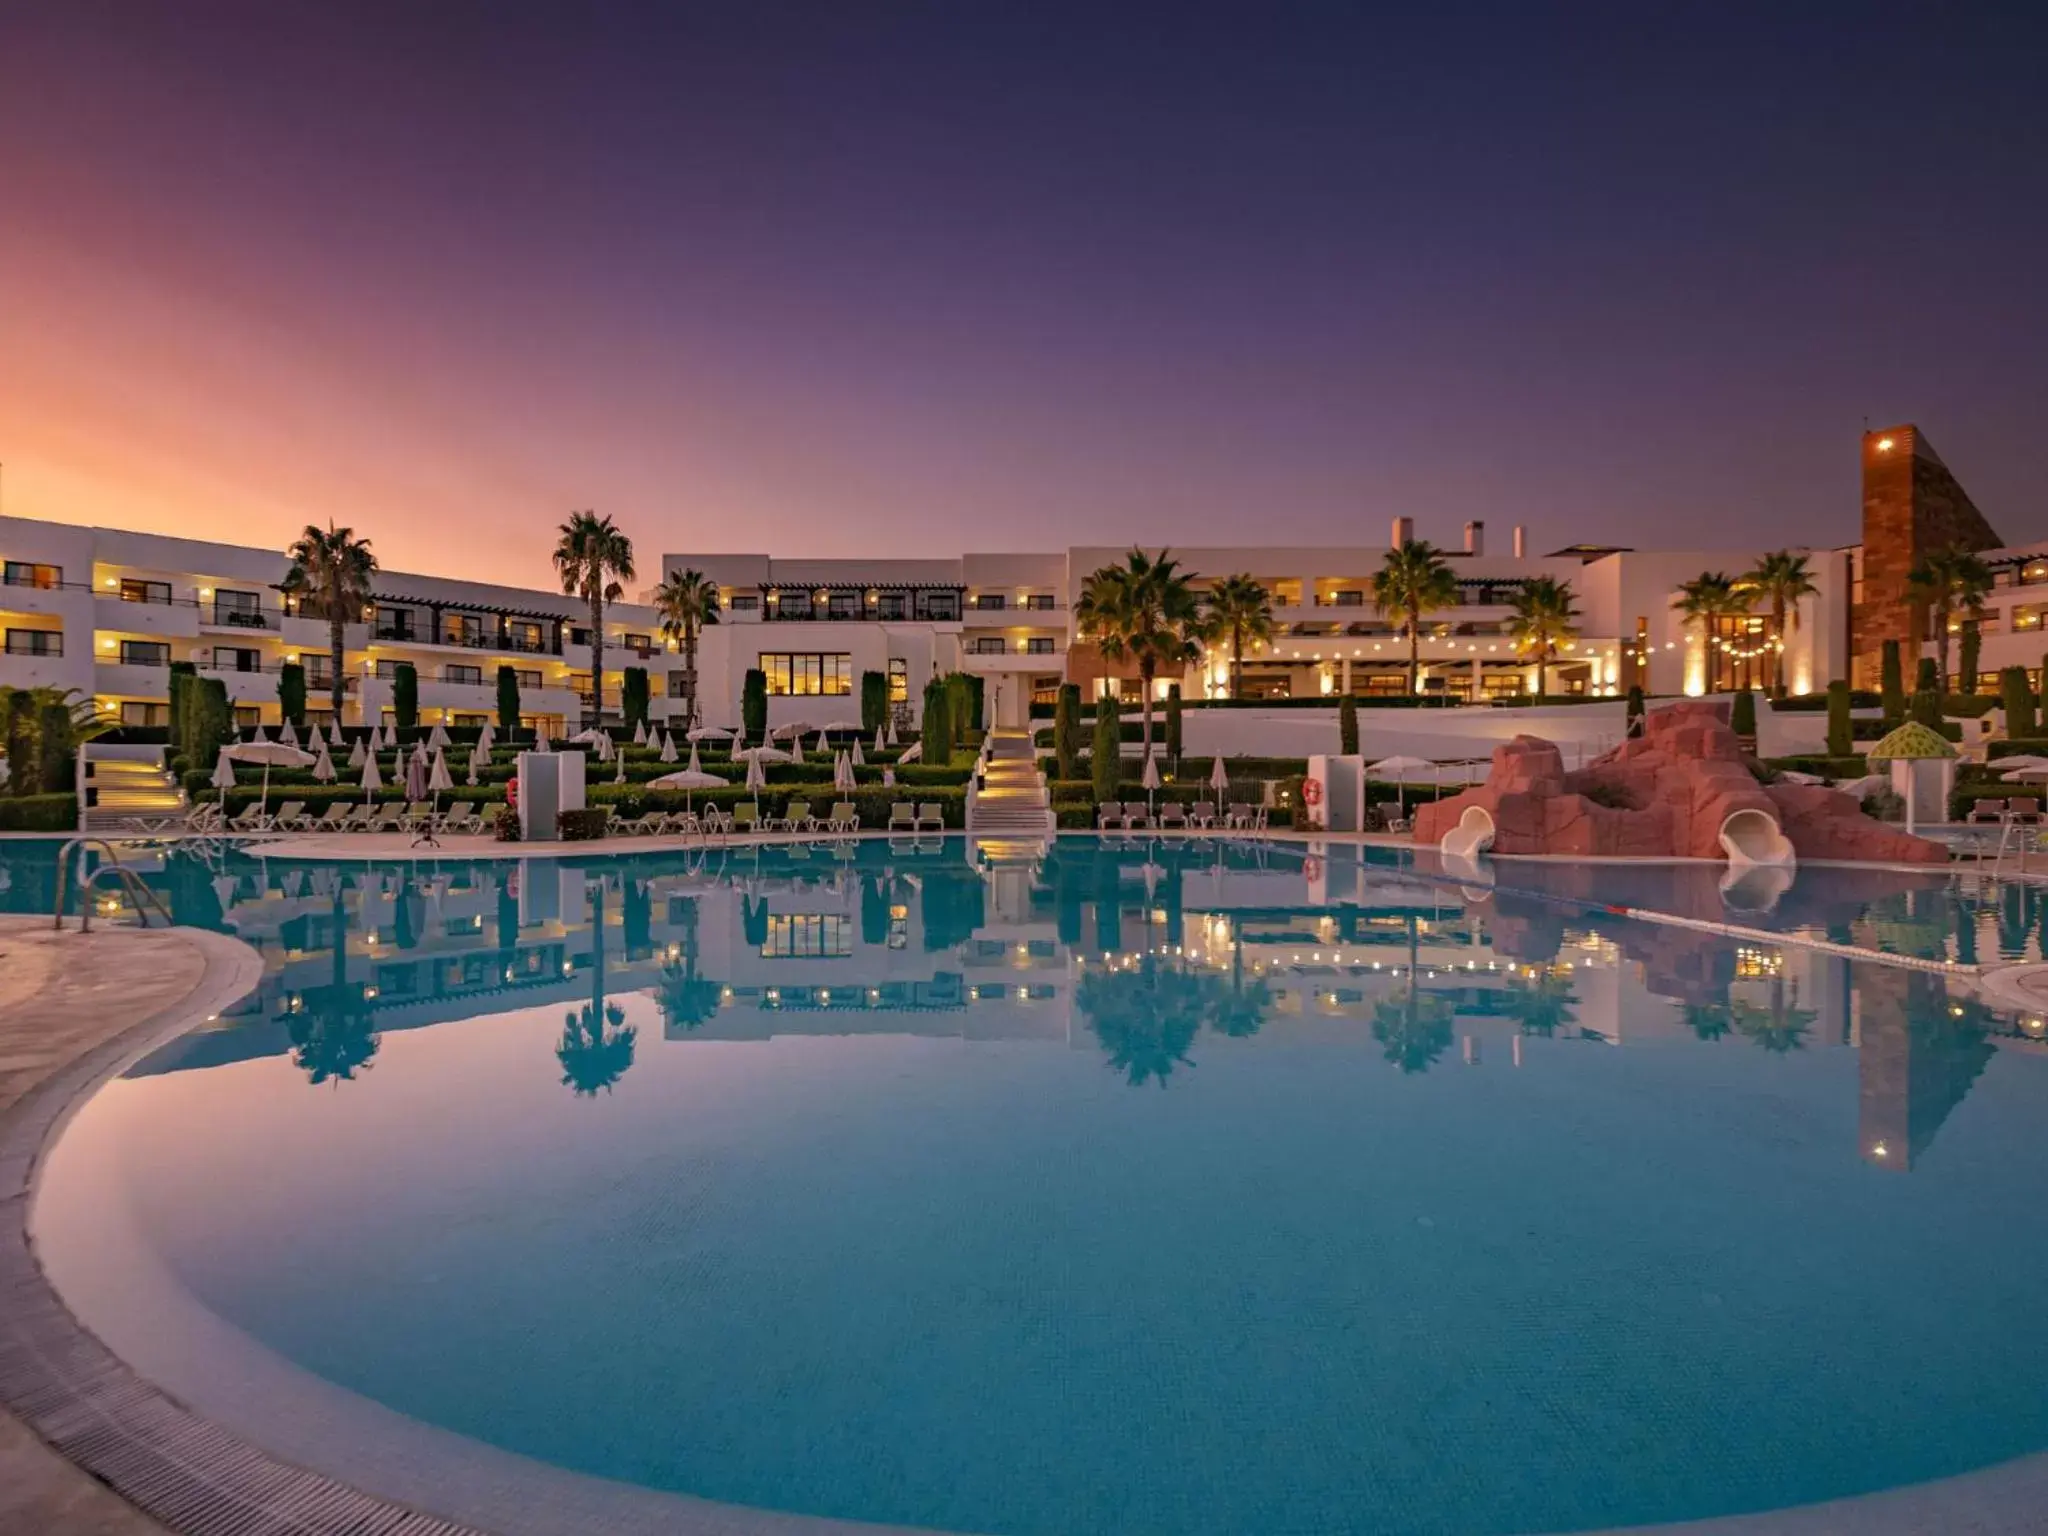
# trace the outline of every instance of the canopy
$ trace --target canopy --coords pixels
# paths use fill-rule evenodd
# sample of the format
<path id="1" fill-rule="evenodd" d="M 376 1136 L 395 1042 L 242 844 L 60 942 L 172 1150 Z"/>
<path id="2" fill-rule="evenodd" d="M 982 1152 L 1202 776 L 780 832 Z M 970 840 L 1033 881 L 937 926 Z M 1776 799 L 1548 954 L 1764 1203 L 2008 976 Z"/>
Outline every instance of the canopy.
<path id="1" fill-rule="evenodd" d="M 306 767 L 316 763 L 313 754 L 281 742 L 272 742 L 258 739 L 245 743 L 231 743 L 222 749 L 222 767 L 232 761 L 262 764 L 264 770 L 262 788 L 259 804 L 259 815 L 267 810 L 268 783 L 271 766 Z M 232 767 L 228 771 L 232 782 Z M 217 766 L 216 784 L 219 770 Z"/>
<path id="2" fill-rule="evenodd" d="M 359 769 L 368 753 L 362 740 L 358 739 L 351 748 L 348 759 L 348 765 L 353 769 Z"/>
<path id="3" fill-rule="evenodd" d="M 442 723 L 437 722 L 432 728 L 427 739 L 427 745 L 437 751 L 444 749 L 449 744 L 450 739 Z"/>
<path id="4" fill-rule="evenodd" d="M 298 735 L 295 727 L 290 720 L 286 718 L 281 728 L 278 740 L 284 744 L 295 747 L 299 745 Z"/>
<path id="5" fill-rule="evenodd" d="M 337 774 L 325 743 L 323 742 L 313 769 L 313 775 L 317 782 L 328 783 L 335 781 Z"/>
<path id="6" fill-rule="evenodd" d="M 661 737 L 659 760 L 665 763 L 675 763 L 678 759 L 679 755 L 672 736 L 664 730 Z M 692 760 L 695 761 L 696 748 L 693 741 L 692 748 Z"/>
<path id="7" fill-rule="evenodd" d="M 1916 721 L 1908 721 L 1889 733 L 1865 753 L 1868 761 L 1946 759 L 1959 756 L 1955 746 L 1938 733 Z"/>
<path id="8" fill-rule="evenodd" d="M 646 745 L 648 738 L 645 720 L 636 721 L 633 737 L 635 745 Z"/>

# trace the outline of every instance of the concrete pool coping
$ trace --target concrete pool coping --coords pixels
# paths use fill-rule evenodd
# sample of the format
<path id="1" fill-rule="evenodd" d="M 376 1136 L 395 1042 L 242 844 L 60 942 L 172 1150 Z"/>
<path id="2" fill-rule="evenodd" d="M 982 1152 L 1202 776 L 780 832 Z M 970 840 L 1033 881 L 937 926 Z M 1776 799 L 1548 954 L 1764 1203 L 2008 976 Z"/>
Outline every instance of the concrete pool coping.
<path id="1" fill-rule="evenodd" d="M 0 1115 L 0 1399 L 54 1448 L 171 1530 L 215 1536 L 263 1531 L 364 1536 L 570 1536 L 678 1532 L 693 1536 L 798 1536 L 885 1531 L 887 1527 L 741 1508 L 609 1482 L 535 1462 L 410 1420 L 305 1374 L 246 1340 L 251 1356 L 226 1362 L 229 1374 L 251 1369 L 319 1402 L 321 1461 L 348 1461 L 333 1477 L 244 1439 L 143 1378 L 86 1329 L 45 1277 L 32 1246 L 29 1209 L 43 1154 L 84 1099 L 150 1049 L 217 1014 L 261 979 L 261 960 L 241 941 L 200 930 L 175 929 L 207 962 L 200 983 L 183 998 L 116 1032 L 51 1073 Z M 1608 1532 L 1609 1536 L 1681 1531 L 1701 1536 L 2008 1536 L 2048 1529 L 2048 1453 L 2039 1453 L 1955 1478 L 1794 1509 Z M 114 930 L 94 938 L 142 939 L 139 931 Z M 339 1425 L 340 1440 L 321 1438 Z"/>

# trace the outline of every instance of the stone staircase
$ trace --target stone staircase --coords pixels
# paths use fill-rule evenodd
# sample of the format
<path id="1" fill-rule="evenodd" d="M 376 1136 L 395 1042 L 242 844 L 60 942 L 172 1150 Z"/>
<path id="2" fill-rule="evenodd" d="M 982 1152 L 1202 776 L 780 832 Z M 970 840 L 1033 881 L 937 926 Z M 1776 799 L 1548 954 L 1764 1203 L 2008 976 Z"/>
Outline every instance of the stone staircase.
<path id="1" fill-rule="evenodd" d="M 992 730 L 985 787 L 970 796 L 967 817 L 967 832 L 976 838 L 1039 839 L 1052 835 L 1055 823 L 1043 774 L 1038 770 L 1030 733 L 1019 730 Z"/>
<path id="2" fill-rule="evenodd" d="M 99 755 L 90 744 L 84 751 L 85 783 L 92 790 L 91 803 L 82 810 L 80 830 L 98 833 L 140 831 L 160 824 L 167 818 L 182 816 L 186 808 L 184 797 L 169 773 L 163 768 L 161 751 L 136 756 L 134 749 L 122 749 L 123 756 Z"/>

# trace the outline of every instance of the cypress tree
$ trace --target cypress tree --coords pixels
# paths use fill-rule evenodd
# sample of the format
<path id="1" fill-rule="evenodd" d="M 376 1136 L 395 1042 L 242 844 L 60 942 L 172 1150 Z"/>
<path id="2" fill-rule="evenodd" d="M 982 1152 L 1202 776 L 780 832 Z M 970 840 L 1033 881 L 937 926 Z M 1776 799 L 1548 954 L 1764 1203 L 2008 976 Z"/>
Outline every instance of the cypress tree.
<path id="1" fill-rule="evenodd" d="M 742 723 L 744 740 L 758 744 L 766 741 L 767 701 L 765 672 L 758 668 L 749 668 L 745 673 L 742 698 Z"/>
<path id="2" fill-rule="evenodd" d="M 1165 749 L 1169 759 L 1177 761 L 1182 753 L 1182 688 L 1178 683 L 1169 685 L 1164 714 Z"/>
<path id="3" fill-rule="evenodd" d="M 520 689 L 516 668 L 508 664 L 500 664 L 496 676 L 496 715 L 498 729 L 510 740 L 518 729 L 521 708 Z"/>
<path id="4" fill-rule="evenodd" d="M 285 663 L 280 669 L 278 677 L 278 696 L 282 718 L 297 728 L 303 728 L 305 723 L 306 687 L 304 666 L 298 663 Z"/>
<path id="5" fill-rule="evenodd" d="M 1829 684 L 1827 694 L 1827 751 L 1831 756 L 1842 757 L 1853 755 L 1854 749 L 1851 691 L 1846 680 L 1835 680 Z"/>
<path id="6" fill-rule="evenodd" d="M 1939 675 L 1936 660 L 1932 657 L 1921 657 L 1917 663 L 1915 685 L 1915 691 L 1939 691 Z"/>
<path id="7" fill-rule="evenodd" d="M 1098 803 L 1117 799 L 1121 773 L 1121 722 L 1117 698 L 1112 695 L 1097 699 L 1091 763 L 1091 778 L 1094 797 Z"/>
<path id="8" fill-rule="evenodd" d="M 2006 733 L 2009 738 L 2030 738 L 2036 733 L 2034 697 L 2028 685 L 2026 670 L 2018 665 L 2004 668 L 2001 674 L 2002 702 L 2006 717 Z"/>
<path id="9" fill-rule="evenodd" d="M 1359 729 L 1356 700 L 1352 694 L 1346 694 L 1340 699 L 1339 712 L 1340 754 L 1346 756 L 1356 756 L 1359 752 Z"/>
<path id="10" fill-rule="evenodd" d="M 921 761 L 929 767 L 945 767 L 950 765 L 954 738 L 954 728 L 951 706 L 955 690 L 946 678 L 935 677 L 926 685 L 920 736 L 922 746 Z"/>
<path id="11" fill-rule="evenodd" d="M 410 733 L 416 730 L 418 722 L 418 684 L 416 668 L 410 663 L 398 662 L 393 669 L 392 688 L 393 710 L 398 730 L 402 733 Z"/>
<path id="12" fill-rule="evenodd" d="M 1731 714 L 1731 724 L 1735 733 L 1746 741 L 1753 741 L 1757 733 L 1757 719 L 1754 693 L 1748 689 L 1737 690 L 1734 697 Z"/>
<path id="13" fill-rule="evenodd" d="M 1078 684 L 1066 683 L 1059 687 L 1055 708 L 1054 733 L 1054 747 L 1056 759 L 1056 777 L 1063 780 L 1073 780 L 1079 776 L 1078 767 L 1080 748 L 1080 690 Z"/>
<path id="14" fill-rule="evenodd" d="M 1895 725 L 1903 719 L 1905 712 L 1905 694 L 1901 658 L 1900 642 L 1896 639 L 1887 639 L 1882 642 L 1881 697 L 1883 719 L 1887 724 Z"/>
<path id="15" fill-rule="evenodd" d="M 1940 696 L 1931 688 L 1916 690 L 1909 703 L 1909 718 L 1939 733 L 1942 722 Z"/>
<path id="16" fill-rule="evenodd" d="M 1981 636 L 1979 621 L 1969 617 L 1962 624 L 1957 692 L 1972 695 L 1978 691 Z"/>

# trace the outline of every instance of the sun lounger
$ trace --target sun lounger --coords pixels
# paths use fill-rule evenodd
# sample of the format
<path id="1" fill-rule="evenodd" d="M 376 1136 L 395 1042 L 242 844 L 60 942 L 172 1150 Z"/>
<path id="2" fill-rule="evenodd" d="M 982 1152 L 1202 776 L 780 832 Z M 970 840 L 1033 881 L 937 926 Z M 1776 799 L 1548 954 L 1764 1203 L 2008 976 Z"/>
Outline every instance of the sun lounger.
<path id="1" fill-rule="evenodd" d="M 758 802 L 742 802 L 732 809 L 730 825 L 732 830 L 737 833 L 751 833 L 764 827 Z"/>
<path id="2" fill-rule="evenodd" d="M 858 830 L 858 814 L 855 804 L 842 801 L 833 803 L 825 828 L 836 835 L 849 835 Z"/>
<path id="3" fill-rule="evenodd" d="M 474 834 L 483 830 L 483 822 L 477 805 L 465 802 L 458 802 L 450 807 L 441 824 L 441 831 L 462 834 Z"/>
<path id="4" fill-rule="evenodd" d="M 398 832 L 406 830 L 404 823 L 406 812 L 405 805 L 394 802 L 378 807 L 374 815 L 360 830 L 379 833 Z"/>
<path id="5" fill-rule="evenodd" d="M 1196 830 L 1207 831 L 1213 826 L 1216 813 L 1214 807 L 1205 800 L 1194 804 L 1188 808 L 1188 819 Z"/>
<path id="6" fill-rule="evenodd" d="M 433 807 L 430 802 L 410 802 L 404 808 L 400 818 L 400 829 L 408 833 L 414 833 L 431 827 L 435 820 Z"/>
<path id="7" fill-rule="evenodd" d="M 922 803 L 917 806 L 915 821 L 915 831 L 920 834 L 927 829 L 943 832 L 945 824 L 942 806 L 936 803 Z"/>
<path id="8" fill-rule="evenodd" d="M 1125 823 L 1127 828 L 1134 827 L 1140 829 L 1148 828 L 1153 824 L 1149 807 L 1143 802 L 1124 802 Z"/>
<path id="9" fill-rule="evenodd" d="M 229 831 L 245 832 L 266 830 L 269 826 L 269 820 L 258 803 L 252 803 L 227 821 L 226 826 Z"/>
<path id="10" fill-rule="evenodd" d="M 311 822 L 305 813 L 305 803 L 301 801 L 288 801 L 281 804 L 271 819 L 272 829 L 290 831 L 305 831 Z"/>
<path id="11" fill-rule="evenodd" d="M 786 805 L 784 814 L 778 824 L 784 832 L 806 832 L 814 830 L 816 823 L 810 812 L 810 802 L 806 800 L 791 800 Z"/>
<path id="12" fill-rule="evenodd" d="M 1178 802 L 1168 802 L 1160 806 L 1157 825 L 1163 830 L 1171 828 L 1185 830 L 1188 824 L 1187 808 Z"/>
<path id="13" fill-rule="evenodd" d="M 313 832 L 327 832 L 340 830 L 349 819 L 352 809 L 348 804 L 341 802 L 333 802 L 328 805 L 324 814 L 317 819 L 308 823 L 306 830 Z"/>
<path id="14" fill-rule="evenodd" d="M 908 832 L 914 835 L 917 829 L 914 805 L 907 803 L 895 802 L 891 804 L 887 830 L 892 833 L 899 832 Z"/>

